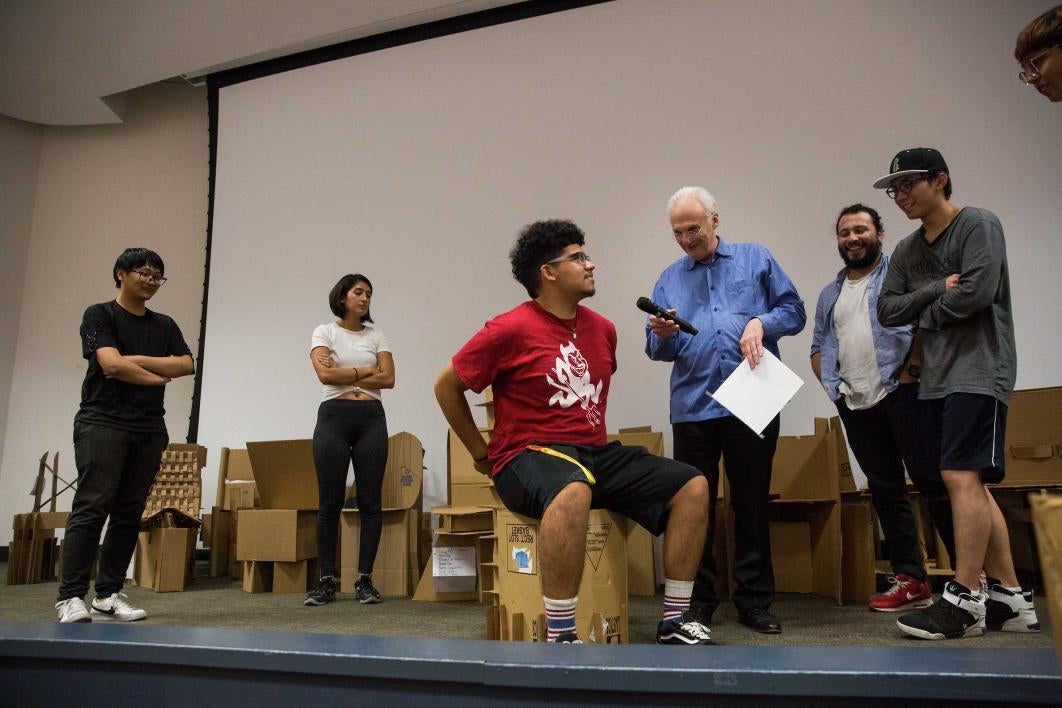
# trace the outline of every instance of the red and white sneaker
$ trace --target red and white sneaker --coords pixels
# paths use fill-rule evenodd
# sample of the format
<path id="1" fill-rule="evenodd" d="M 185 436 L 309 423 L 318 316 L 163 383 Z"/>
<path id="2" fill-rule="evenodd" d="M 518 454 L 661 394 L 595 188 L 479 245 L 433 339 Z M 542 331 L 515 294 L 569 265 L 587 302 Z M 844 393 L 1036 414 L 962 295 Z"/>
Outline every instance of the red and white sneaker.
<path id="1" fill-rule="evenodd" d="M 888 579 L 892 586 L 884 593 L 872 597 L 868 603 L 871 610 L 882 612 L 894 612 L 927 607 L 931 604 L 932 590 L 928 580 L 919 580 L 900 573 Z"/>

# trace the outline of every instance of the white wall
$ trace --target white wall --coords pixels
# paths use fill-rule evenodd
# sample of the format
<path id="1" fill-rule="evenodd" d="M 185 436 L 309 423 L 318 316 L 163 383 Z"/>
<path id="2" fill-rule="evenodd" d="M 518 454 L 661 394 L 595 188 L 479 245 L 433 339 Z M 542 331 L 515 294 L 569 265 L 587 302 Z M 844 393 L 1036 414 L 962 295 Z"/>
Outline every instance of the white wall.
<path id="1" fill-rule="evenodd" d="M 0 163 L 0 250 L 4 254 L 0 259 L 0 334 L 0 411 L 0 432 L 6 428 L 17 341 L 16 333 L 18 328 L 32 224 L 43 130 L 40 126 L 0 116 L 0 155 L 4 156 Z M 4 452 L 5 438 L 0 436 L 0 460 Z M 4 488 L 6 480 L 0 467 L 0 489 Z"/>
<path id="2" fill-rule="evenodd" d="M 149 305 L 176 318 L 193 352 L 197 349 L 202 291 L 208 178 L 207 105 L 205 89 L 169 82 L 134 91 L 129 95 L 127 121 L 123 125 L 74 128 L 44 128 L 37 165 L 31 155 L 22 160 L 24 177 L 37 185 L 32 224 L 23 240 L 24 284 L 11 302 L 21 301 L 17 319 L 5 325 L 5 342 L 17 343 L 13 367 L 0 473 L 0 539 L 7 543 L 12 515 L 31 510 L 30 489 L 43 451 L 60 451 L 60 475 L 75 479 L 71 429 L 86 365 L 81 356 L 78 332 L 83 311 L 90 304 L 115 297 L 111 271 L 116 257 L 127 245 L 154 248 L 164 259 L 169 280 Z M 171 440 L 183 441 L 187 431 L 192 389 L 191 376 L 169 384 L 166 399 Z M 10 239 L 16 260 L 19 248 L 17 235 L 4 232 L 3 270 L 9 269 L 7 244 Z M 8 182 L 8 151 L 5 137 L 0 147 L 4 155 L 2 176 Z M 5 302 L 20 273 L 3 280 Z M 59 509 L 68 509 L 72 496 L 60 497 Z M 6 136 L 10 122 L 0 123 L 0 136 Z M 32 143 L 20 152 L 33 153 Z"/>
<path id="3" fill-rule="evenodd" d="M 516 213 L 507 200 L 526 164 L 513 160 L 510 134 L 478 116 L 495 98 L 468 84 L 466 100 L 444 116 L 461 140 L 488 135 L 498 143 L 479 162 L 456 163 L 455 179 L 472 169 L 495 175 L 494 182 L 467 203 L 438 202 L 432 182 L 422 185 L 427 203 L 399 178 L 419 175 L 415 158 L 394 184 L 394 210 L 376 222 L 296 220 L 286 234 L 294 243 L 326 228 L 351 235 L 341 255 L 312 256 L 316 269 L 293 301 L 279 299 L 275 288 L 294 279 L 283 271 L 259 291 L 255 307 L 312 313 L 293 330 L 251 329 L 243 345 L 258 384 L 300 388 L 280 403 L 299 409 L 300 425 L 310 429 L 317 391 L 303 349 L 313 324 L 328 319 L 323 298 L 338 273 L 362 262 L 378 288 L 373 310 L 396 346 L 400 383 L 389 403 L 391 430 L 409 429 L 424 440 L 432 475 L 444 475 L 444 429 L 429 387 L 444 358 L 427 350 L 430 337 L 451 352 L 483 319 L 525 297 L 507 275 L 506 253 L 520 225 L 536 218 L 567 215 L 585 227 L 599 268 L 599 296 L 588 303 L 618 322 L 621 370 L 614 382 L 609 428 L 650 422 L 667 433 L 667 365 L 646 361 L 639 340 L 641 316 L 632 306 L 664 265 L 680 254 L 669 236 L 663 204 L 671 190 L 684 183 L 704 183 L 720 198 L 723 237 L 767 243 L 796 282 L 809 307 L 840 265 L 831 234 L 833 217 L 842 205 L 863 199 L 886 217 L 888 249 L 912 227 L 883 195 L 868 188 L 898 148 L 929 143 L 942 149 L 955 173 L 957 203 L 988 207 L 999 214 L 1007 232 L 1018 334 L 1019 387 L 1058 385 L 1057 353 L 1062 347 L 1056 303 L 1062 300 L 1058 227 L 1062 220 L 1062 111 L 1017 82 L 1012 38 L 1027 21 L 1047 7 L 1043 1 L 943 1 L 674 2 L 620 2 L 578 10 L 591 21 L 545 17 L 503 32 L 514 44 L 455 37 L 369 58 L 371 64 L 408 49 L 417 55 L 462 61 L 473 72 L 509 61 L 521 34 L 533 26 L 550 28 L 535 37 L 548 63 L 541 82 L 524 86 L 533 98 L 556 98 L 553 87 L 563 78 L 581 114 L 574 132 L 540 134 L 554 148 L 528 163 L 547 172 L 532 188 L 532 207 Z M 8 540 L 11 514 L 29 509 L 28 492 L 41 452 L 59 449 L 63 474 L 73 476 L 71 432 L 84 370 L 77 333 L 85 306 L 115 296 L 109 272 L 122 247 L 143 244 L 161 252 L 171 278 L 152 305 L 176 318 L 194 351 L 199 327 L 208 167 L 205 91 L 167 83 L 131 93 L 123 126 L 44 129 L 35 189 L 31 192 L 35 131 L 0 122 L 1 245 L 4 301 L 18 311 L 17 323 L 2 319 L 7 347 L 17 329 L 13 366 L 5 366 L 0 345 L 0 413 L 7 411 L 0 467 L 0 542 Z M 785 434 L 810 433 L 812 416 L 831 413 L 824 395 L 810 382 L 783 416 Z M 170 385 L 167 394 L 171 439 L 184 439 L 193 382 L 188 377 Z M 237 267 L 214 272 L 211 292 L 246 287 L 262 259 L 252 249 Z M 383 104 L 378 137 L 388 141 L 427 102 Z M 661 129 L 646 141 L 629 141 L 625 119 L 632 108 L 651 110 Z M 442 277 L 430 287 L 402 270 L 382 271 L 387 252 L 406 264 L 428 261 Z M 807 381 L 809 329 L 783 342 L 783 356 Z M 606 159 L 552 168 L 573 185 L 548 178 L 551 155 L 578 156 L 586 145 L 606 149 Z M 316 135 L 313 111 L 277 144 L 285 153 Z M 298 349 L 294 373 L 277 375 L 276 347 Z M 420 82 L 421 66 L 403 74 L 365 77 L 370 83 Z M 439 244 L 439 225 L 466 224 L 458 244 Z M 218 450 L 212 445 L 204 488 L 206 505 L 212 497 Z M 206 395 L 239 397 L 245 393 L 222 379 Z M 13 196 L 24 226 L 11 229 L 5 212 Z M 336 155 L 324 154 L 320 166 L 341 175 Z M 10 407 L 4 408 L 4 373 L 11 375 Z M 311 187 L 298 194 L 314 205 L 321 192 Z M 648 59 L 664 60 L 666 72 L 649 71 Z M 695 132 L 695 141 L 674 139 L 675 130 Z M 534 119 L 523 115 L 519 127 L 535 129 Z M 425 213 L 408 219 L 409 204 Z M 412 311 L 417 302 L 440 310 Z M 528 62 L 543 61 L 524 46 Z M 588 207 L 607 207 L 586 219 Z M 469 263 L 484 276 L 466 275 Z M 32 200 L 32 224 L 24 212 Z"/>

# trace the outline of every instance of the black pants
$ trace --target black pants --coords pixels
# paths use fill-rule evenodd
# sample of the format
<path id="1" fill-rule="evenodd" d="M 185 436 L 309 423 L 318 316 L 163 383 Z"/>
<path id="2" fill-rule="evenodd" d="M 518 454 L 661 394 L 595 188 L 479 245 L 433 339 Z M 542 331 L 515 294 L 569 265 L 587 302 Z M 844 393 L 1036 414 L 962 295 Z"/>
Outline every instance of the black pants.
<path id="1" fill-rule="evenodd" d="M 719 461 L 722 454 L 730 490 L 730 503 L 734 513 L 735 556 L 732 573 L 736 584 L 732 599 L 740 614 L 754 608 L 768 608 L 774 599 L 774 581 L 769 532 L 768 507 L 772 464 L 779 433 L 778 416 L 766 427 L 761 438 L 734 416 L 703 421 L 673 424 L 675 459 L 696 467 L 707 477 L 709 488 L 708 528 L 706 542 L 694 586 L 692 599 L 693 605 L 704 608 L 710 617 L 720 603 L 715 588 L 717 572 L 713 551 L 715 520 L 715 503 L 718 493 Z"/>
<path id="2" fill-rule="evenodd" d="M 313 452 L 319 491 L 319 507 L 317 521 L 317 535 L 320 573 L 322 577 L 336 574 L 336 558 L 339 516 L 344 502 L 348 467 L 353 463 L 358 506 L 361 517 L 361 524 L 358 572 L 371 575 L 382 531 L 381 493 L 388 452 L 388 436 L 383 405 L 378 401 L 332 399 L 321 403 L 313 438 Z"/>
<path id="3" fill-rule="evenodd" d="M 142 515 L 151 486 L 160 467 L 162 453 L 169 441 L 166 433 L 138 433 L 97 425 L 74 422 L 75 465 L 78 471 L 78 484 L 66 528 L 63 545 L 62 576 L 58 597 L 59 601 L 75 597 L 84 598 L 88 590 L 91 568 L 99 548 L 100 559 L 95 585 L 96 596 L 107 597 L 122 589 L 127 569 L 136 546 Z M 105 520 L 108 524 L 102 548 L 98 547 Z"/>
<path id="4" fill-rule="evenodd" d="M 902 384 L 872 408 L 861 410 L 850 410 L 842 398 L 836 404 L 850 445 L 860 466 L 866 475 L 875 511 L 882 527 L 886 549 L 894 573 L 901 573 L 924 580 L 926 573 L 922 560 L 917 527 L 906 490 L 905 471 L 926 502 L 931 518 L 950 556 L 954 560 L 954 535 L 950 502 L 946 488 L 941 480 L 932 478 L 921 440 L 919 422 L 918 383 Z"/>

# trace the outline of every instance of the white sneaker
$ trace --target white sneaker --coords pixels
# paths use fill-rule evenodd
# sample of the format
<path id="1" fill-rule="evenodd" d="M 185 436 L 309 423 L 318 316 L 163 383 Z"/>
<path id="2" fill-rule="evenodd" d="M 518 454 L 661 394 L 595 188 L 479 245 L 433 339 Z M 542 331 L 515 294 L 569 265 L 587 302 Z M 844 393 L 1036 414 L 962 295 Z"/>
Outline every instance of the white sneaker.
<path id="1" fill-rule="evenodd" d="M 74 597 L 60 601 L 55 604 L 55 608 L 58 612 L 58 619 L 59 623 L 80 623 L 92 621 L 88 610 L 85 605 L 84 601 L 78 597 Z"/>
<path id="2" fill-rule="evenodd" d="M 144 610 L 133 606 L 127 602 L 127 595 L 115 593 L 105 599 L 95 598 L 92 603 L 91 612 L 92 618 L 107 621 L 119 621 L 128 622 L 144 619 L 147 615 Z"/>
<path id="3" fill-rule="evenodd" d="M 986 624 L 989 629 L 999 631 L 1030 633 L 1040 632 L 1040 627 L 1033 604 L 1031 591 L 1012 592 L 998 584 L 993 584 L 989 592 L 986 604 Z"/>

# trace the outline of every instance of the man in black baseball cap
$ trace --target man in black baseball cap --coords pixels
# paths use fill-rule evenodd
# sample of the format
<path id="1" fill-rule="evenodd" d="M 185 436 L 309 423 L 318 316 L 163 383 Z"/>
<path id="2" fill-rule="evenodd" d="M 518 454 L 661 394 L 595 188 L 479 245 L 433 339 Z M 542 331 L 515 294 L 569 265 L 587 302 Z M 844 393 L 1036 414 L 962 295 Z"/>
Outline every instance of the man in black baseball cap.
<path id="1" fill-rule="evenodd" d="M 954 205 L 951 201 L 951 176 L 943 157 L 933 148 L 914 148 L 900 151 L 891 162 L 888 173 L 873 184 L 884 189 L 908 218 L 921 220 L 921 227 L 896 245 L 877 303 L 879 322 L 886 327 L 915 323 L 922 335 L 923 355 L 919 393 L 921 432 L 931 476 L 940 476 L 948 490 L 954 522 L 956 578 L 946 584 L 942 597 L 930 607 L 901 617 L 897 624 L 904 633 L 926 639 L 944 639 L 983 635 L 986 629 L 1020 632 L 1039 632 L 1031 591 L 1024 591 L 1017 582 L 1005 520 L 985 484 L 1002 482 L 1004 475 L 1003 445 L 1007 407 L 1016 377 L 1016 353 L 1006 251 L 1002 225 L 989 210 Z M 981 586 L 982 567 L 988 576 L 987 597 Z"/>

